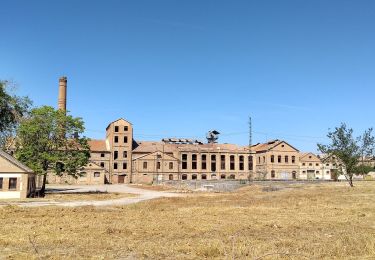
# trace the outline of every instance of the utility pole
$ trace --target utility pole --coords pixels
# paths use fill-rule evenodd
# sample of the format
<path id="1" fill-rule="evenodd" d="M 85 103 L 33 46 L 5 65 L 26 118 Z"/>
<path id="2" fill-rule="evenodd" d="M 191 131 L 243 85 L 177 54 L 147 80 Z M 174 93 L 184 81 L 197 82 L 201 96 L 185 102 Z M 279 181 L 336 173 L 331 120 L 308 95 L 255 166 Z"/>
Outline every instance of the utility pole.
<path id="1" fill-rule="evenodd" d="M 248 176 L 248 180 L 251 181 L 252 177 L 252 171 L 254 171 L 254 169 L 250 169 L 250 165 L 252 165 L 252 167 L 254 167 L 253 162 L 252 150 L 252 119 L 250 115 L 249 117 L 249 122 L 248 120 L 249 128 L 249 139 L 248 148 L 249 152 L 248 159 L 248 172 L 249 170 Z M 251 162 L 250 164 L 250 160 L 252 160 Z"/>
<path id="2" fill-rule="evenodd" d="M 252 119 L 250 115 L 249 117 L 249 151 L 251 151 L 252 141 Z"/>

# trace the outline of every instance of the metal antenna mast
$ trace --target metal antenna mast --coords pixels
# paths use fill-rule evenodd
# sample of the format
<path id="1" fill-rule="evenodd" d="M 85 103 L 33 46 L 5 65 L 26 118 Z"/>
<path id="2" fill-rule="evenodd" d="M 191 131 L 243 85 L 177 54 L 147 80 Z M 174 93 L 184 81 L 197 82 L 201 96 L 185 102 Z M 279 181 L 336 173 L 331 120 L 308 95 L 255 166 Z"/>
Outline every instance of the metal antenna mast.
<path id="1" fill-rule="evenodd" d="M 250 115 L 249 117 L 249 151 L 251 151 L 252 141 L 252 119 Z"/>

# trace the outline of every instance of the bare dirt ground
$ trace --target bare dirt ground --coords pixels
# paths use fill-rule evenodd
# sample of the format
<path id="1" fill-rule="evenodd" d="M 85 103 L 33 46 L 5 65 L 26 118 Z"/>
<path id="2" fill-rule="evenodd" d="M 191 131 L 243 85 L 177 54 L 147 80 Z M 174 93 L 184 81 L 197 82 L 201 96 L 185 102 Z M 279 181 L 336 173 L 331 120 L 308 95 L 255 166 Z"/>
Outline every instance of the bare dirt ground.
<path id="1" fill-rule="evenodd" d="M 108 196 L 108 199 L 95 199 L 95 196 L 86 196 L 86 199 L 80 200 L 75 195 L 75 199 L 71 201 L 57 200 L 35 199 L 19 201 L 4 202 L 0 202 L 0 205 L 12 205 L 29 207 L 50 206 L 66 206 L 70 207 L 85 206 L 111 206 L 126 205 L 163 197 L 175 197 L 180 196 L 180 194 L 142 189 L 131 187 L 127 185 L 49 185 L 47 188 L 47 193 L 55 195 L 55 198 L 59 194 L 67 194 L 65 193 L 74 194 L 102 193 L 113 194 L 124 194 L 124 196 Z"/>
<path id="2" fill-rule="evenodd" d="M 0 207 L 0 259 L 236 259 L 375 259 L 375 182 L 357 182 L 355 189 L 348 188 L 346 183 L 330 183 L 315 185 L 264 186 L 249 186 L 232 193 L 195 193 L 188 196 L 159 198 L 128 205 L 101 207 L 84 206 L 80 207 L 36 207 L 32 208 L 13 206 Z"/>
<path id="3" fill-rule="evenodd" d="M 4 199 L 0 200 L 0 206 L 9 205 L 19 205 L 31 203 L 32 204 L 36 202 L 58 202 L 81 201 L 98 201 L 118 199 L 128 197 L 132 197 L 137 196 L 133 194 L 119 193 L 92 192 L 77 192 L 71 193 L 65 192 L 63 193 L 49 193 L 43 198 L 38 198 L 16 199 Z"/>
<path id="4" fill-rule="evenodd" d="M 174 192 L 178 192 L 181 191 L 175 188 L 175 187 L 163 185 L 156 185 L 138 184 L 132 184 L 129 186 L 134 188 L 141 189 L 156 191 L 165 191 Z"/>

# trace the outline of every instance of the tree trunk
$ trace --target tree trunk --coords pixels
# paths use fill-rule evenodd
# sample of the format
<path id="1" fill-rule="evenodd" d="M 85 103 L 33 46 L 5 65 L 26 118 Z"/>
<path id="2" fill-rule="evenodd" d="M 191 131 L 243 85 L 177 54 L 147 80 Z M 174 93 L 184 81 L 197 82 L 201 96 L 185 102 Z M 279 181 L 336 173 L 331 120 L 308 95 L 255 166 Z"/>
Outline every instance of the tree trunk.
<path id="1" fill-rule="evenodd" d="M 43 176 L 43 181 L 41 189 L 39 194 L 41 197 L 45 197 L 45 190 L 47 177 L 47 173 L 46 172 Z"/>
<path id="2" fill-rule="evenodd" d="M 349 182 L 350 187 L 354 187 L 353 182 L 352 176 L 349 176 L 348 182 Z"/>

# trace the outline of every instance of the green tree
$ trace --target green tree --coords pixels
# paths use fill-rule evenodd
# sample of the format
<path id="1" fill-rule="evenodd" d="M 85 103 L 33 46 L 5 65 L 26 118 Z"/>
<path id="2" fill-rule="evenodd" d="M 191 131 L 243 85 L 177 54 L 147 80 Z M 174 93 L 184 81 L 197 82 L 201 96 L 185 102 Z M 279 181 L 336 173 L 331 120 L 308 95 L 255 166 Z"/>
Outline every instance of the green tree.
<path id="1" fill-rule="evenodd" d="M 41 190 L 41 194 L 44 195 L 47 176 L 47 171 L 61 176 L 64 172 L 78 178 L 80 168 L 87 164 L 90 156 L 89 148 L 86 137 L 79 137 L 84 131 L 84 121 L 80 118 L 74 118 L 63 111 L 47 106 L 32 109 L 28 118 L 22 120 L 17 132 L 16 150 L 15 155 L 17 159 L 24 163 L 32 169 L 39 175 L 43 176 L 43 181 Z"/>
<path id="2" fill-rule="evenodd" d="M 343 122 L 340 127 L 336 127 L 334 131 L 328 133 L 327 136 L 332 143 L 328 145 L 318 144 L 318 149 L 323 153 L 330 155 L 334 155 L 340 162 L 339 170 L 339 174 L 343 174 L 347 180 L 350 186 L 353 187 L 353 174 L 358 172 L 358 168 L 361 164 L 363 158 L 367 156 L 372 156 L 374 152 L 375 140 L 372 134 L 372 127 L 365 131 L 363 135 L 356 138 L 353 135 L 353 129 L 346 126 Z"/>
<path id="3" fill-rule="evenodd" d="M 365 175 L 372 171 L 374 171 L 374 167 L 367 165 L 361 163 L 361 164 L 356 167 L 355 169 L 355 173 L 363 175 Z"/>
<path id="4" fill-rule="evenodd" d="M 372 128 L 368 129 L 370 130 L 365 131 L 365 133 L 361 136 L 359 140 L 361 145 L 360 148 L 361 161 L 360 165 L 358 165 L 356 173 L 364 175 L 371 171 L 371 167 L 365 164 L 365 160 L 368 159 L 373 158 L 375 147 L 375 138 L 372 134 Z"/>
<path id="5" fill-rule="evenodd" d="M 5 150 L 9 150 L 11 144 L 10 140 L 13 139 L 16 129 L 20 122 L 22 118 L 26 115 L 30 108 L 31 102 L 27 97 L 22 97 L 12 94 L 12 89 L 8 81 L 0 81 L 0 148 Z"/>

